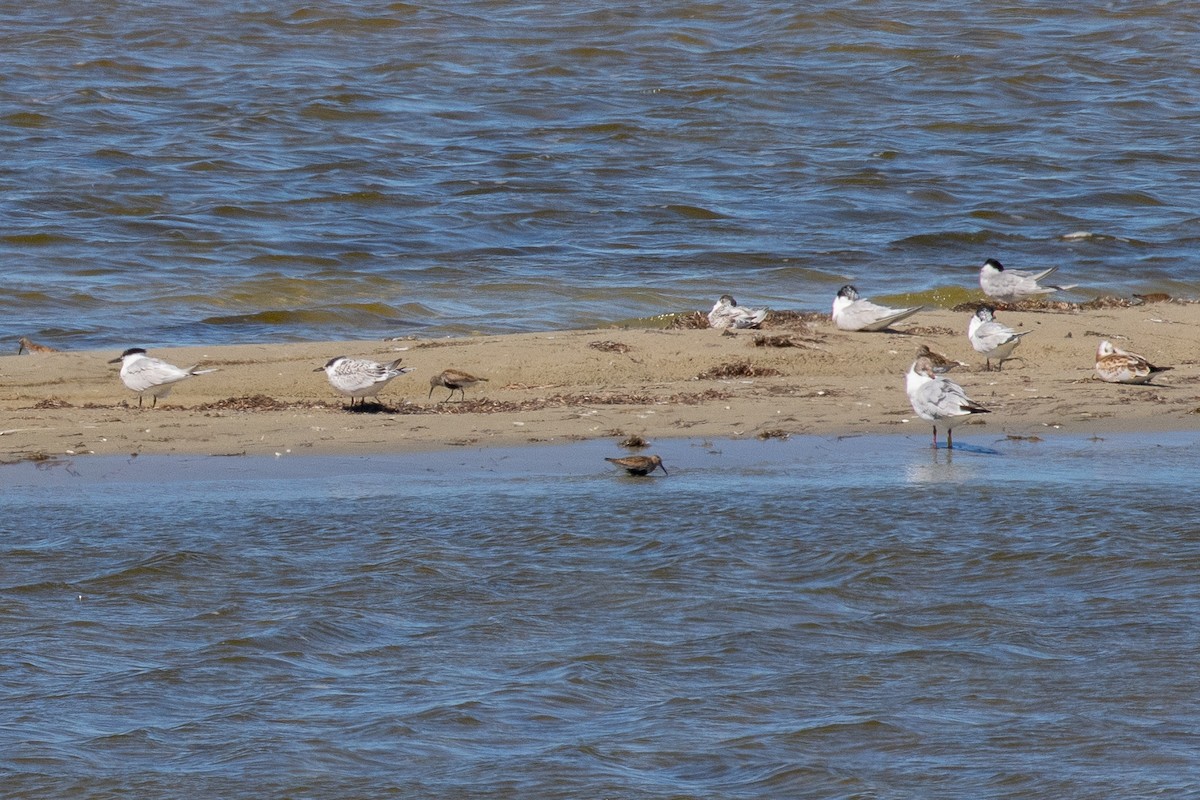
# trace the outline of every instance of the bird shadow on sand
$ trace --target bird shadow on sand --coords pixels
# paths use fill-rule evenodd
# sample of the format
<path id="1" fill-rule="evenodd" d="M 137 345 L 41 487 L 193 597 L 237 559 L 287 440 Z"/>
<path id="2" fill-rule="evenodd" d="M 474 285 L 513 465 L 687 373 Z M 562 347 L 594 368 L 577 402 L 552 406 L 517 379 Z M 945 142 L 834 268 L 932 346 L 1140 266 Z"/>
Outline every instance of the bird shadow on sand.
<path id="1" fill-rule="evenodd" d="M 397 409 L 391 406 L 378 402 L 363 402 L 350 406 L 343 406 L 342 410 L 347 413 L 362 414 L 397 413 Z"/>

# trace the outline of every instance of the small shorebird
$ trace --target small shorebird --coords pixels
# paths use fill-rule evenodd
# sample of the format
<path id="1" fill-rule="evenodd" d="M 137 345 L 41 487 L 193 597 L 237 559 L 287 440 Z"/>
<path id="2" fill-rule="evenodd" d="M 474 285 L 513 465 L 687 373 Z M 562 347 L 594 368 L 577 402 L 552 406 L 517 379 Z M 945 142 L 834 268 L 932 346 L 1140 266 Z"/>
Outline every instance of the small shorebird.
<path id="1" fill-rule="evenodd" d="M 707 315 L 710 327 L 717 329 L 748 329 L 757 328 L 765 319 L 770 310 L 766 308 L 753 309 L 739 306 L 736 301 L 731 295 L 725 294 L 720 297 Z"/>
<path id="2" fill-rule="evenodd" d="M 1071 289 L 1076 285 L 1041 285 L 1039 281 L 1056 271 L 1058 267 L 1051 267 L 1040 272 L 1008 270 L 997 260 L 988 258 L 980 269 L 979 281 L 982 291 L 988 296 L 998 301 L 1009 303 L 1017 302 L 1026 298 Z"/>
<path id="3" fill-rule="evenodd" d="M 933 447 L 937 448 L 937 433 L 939 425 L 946 430 L 947 449 L 953 449 L 952 428 L 973 415 L 991 412 L 967 398 L 962 388 L 948 379 L 936 374 L 929 359 L 923 357 L 917 359 L 911 366 L 906 378 L 906 390 L 915 413 L 920 417 L 933 424 Z"/>
<path id="4" fill-rule="evenodd" d="M 465 401 L 465 389 L 479 382 L 488 382 L 487 378 L 478 377 L 464 371 L 452 368 L 444 370 L 440 373 L 430 378 L 430 389 L 428 397 L 431 397 L 434 389 L 440 387 L 449 389 L 450 393 L 446 400 L 450 400 L 456 391 L 461 394 L 461 401 Z"/>
<path id="5" fill-rule="evenodd" d="M 27 337 L 20 337 L 18 340 L 19 346 L 18 351 L 18 355 L 25 351 L 32 353 L 46 353 L 59 352 L 56 348 L 36 343 L 32 341 Z"/>
<path id="6" fill-rule="evenodd" d="M 350 407 L 353 408 L 355 399 L 360 399 L 360 406 L 367 397 L 375 397 L 391 380 L 412 370 L 408 367 L 399 367 L 402 359 L 398 359 L 386 365 L 367 359 L 353 359 L 346 356 L 339 356 L 331 359 L 323 366 L 315 368 L 314 372 L 324 371 L 332 387 L 340 394 L 350 397 Z"/>
<path id="7" fill-rule="evenodd" d="M 1140 355 L 1117 348 L 1105 339 L 1099 343 L 1096 357 L 1095 370 L 1101 380 L 1112 383 L 1139 384 L 1148 383 L 1153 376 L 1173 368 L 1155 366 Z"/>
<path id="8" fill-rule="evenodd" d="M 108 364 L 121 363 L 120 378 L 126 387 L 139 394 L 139 408 L 141 408 L 144 394 L 149 393 L 152 397 L 152 407 L 156 406 L 157 399 L 166 397 L 177 383 L 193 376 L 215 372 L 217 369 L 198 369 L 199 365 L 183 369 L 156 358 L 149 357 L 146 350 L 141 348 L 129 348 Z"/>
<path id="9" fill-rule="evenodd" d="M 641 455 L 612 458 L 605 458 L 605 460 L 625 470 L 629 474 L 635 476 L 647 476 L 657 468 L 662 469 L 664 476 L 668 474 L 666 469 L 658 455 L 642 456 Z"/>
<path id="10" fill-rule="evenodd" d="M 861 297 L 853 285 L 845 285 L 838 292 L 832 304 L 832 320 L 838 329 L 848 331 L 880 331 L 923 310 L 923 306 L 901 309 L 891 308 L 879 305 Z"/>
<path id="11" fill-rule="evenodd" d="M 944 374 L 957 367 L 968 367 L 967 363 L 952 359 L 930 349 L 928 345 L 922 345 L 917 352 L 917 358 L 927 358 L 930 362 L 932 367 L 937 374 Z"/>
<path id="12" fill-rule="evenodd" d="M 1003 361 L 1008 359 L 1023 337 L 1032 331 L 1017 332 L 994 319 L 994 308 L 984 305 L 979 308 L 969 322 L 968 337 L 974 349 L 985 356 L 985 371 L 992 371 L 990 361 L 994 358 L 997 362 L 996 371 L 1001 371 Z"/>

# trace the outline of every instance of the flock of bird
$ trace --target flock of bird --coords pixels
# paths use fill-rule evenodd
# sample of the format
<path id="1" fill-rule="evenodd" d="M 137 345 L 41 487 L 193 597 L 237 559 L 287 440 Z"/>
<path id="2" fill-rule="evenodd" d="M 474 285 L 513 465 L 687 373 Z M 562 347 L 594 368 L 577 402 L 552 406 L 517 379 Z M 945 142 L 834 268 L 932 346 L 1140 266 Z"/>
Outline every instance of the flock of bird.
<path id="1" fill-rule="evenodd" d="M 939 428 L 945 432 L 947 448 L 953 448 L 952 430 L 957 424 L 989 410 L 969 398 L 961 387 L 944 375 L 962 362 L 950 360 L 922 346 L 906 375 L 906 392 L 916 415 L 933 424 L 933 447 L 937 447 Z M 195 365 L 184 369 L 150 356 L 144 348 L 130 348 L 108 363 L 121 363 L 120 378 L 126 387 L 137 394 L 140 408 L 146 395 L 152 397 L 152 408 L 184 379 L 217 371 Z M 350 398 L 350 408 L 378 395 L 392 380 L 413 370 L 401 364 L 401 358 L 386 364 L 367 359 L 338 356 L 312 371 L 324 371 L 333 390 Z M 923 306 L 898 309 L 879 305 L 861 297 L 853 285 L 842 286 L 832 304 L 832 322 L 843 331 L 881 331 L 923 310 Z M 996 259 L 988 259 L 979 272 L 979 284 L 986 296 L 1006 304 L 1075 287 L 1040 283 L 1056 270 L 1055 266 L 1036 273 L 1006 269 Z M 982 305 L 971 318 L 967 331 L 972 347 L 985 357 L 985 370 L 1000 370 L 1029 331 L 1017 332 L 996 320 L 994 306 Z M 1094 370 L 1102 380 L 1114 383 L 1141 384 L 1171 367 L 1157 367 L 1139 355 L 1119 349 L 1107 341 L 1099 343 Z M 738 329 L 756 328 L 765 321 L 770 309 L 741 307 L 731 295 L 722 295 L 707 316 L 711 328 Z M 487 379 L 456 369 L 446 369 L 430 378 L 429 398 L 438 387 L 449 390 L 448 401 L 458 392 L 464 401 L 466 389 Z M 658 469 L 668 474 L 658 455 L 605 459 L 632 475 L 645 476 Z M 18 352 L 55 352 L 53 348 L 20 338 Z"/>
<path id="2" fill-rule="evenodd" d="M 199 365 L 186 368 L 180 368 L 161 359 L 150 357 L 144 348 L 130 348 L 108 363 L 121 363 L 120 378 L 126 387 L 138 394 L 138 405 L 142 407 L 144 395 L 152 397 L 152 408 L 156 406 L 157 399 L 166 397 L 179 382 L 191 377 L 217 371 L 212 368 L 200 370 Z M 337 356 L 312 371 L 324 371 L 330 384 L 335 391 L 350 398 L 350 408 L 359 400 L 359 405 L 376 396 L 395 378 L 412 371 L 412 367 L 402 367 L 400 358 L 385 365 L 368 359 Z M 465 398 L 465 389 L 487 379 L 456 369 L 446 369 L 431 377 L 429 397 L 438 387 L 450 389 L 449 401 L 457 391 Z M 21 348 L 30 350 L 28 340 L 22 338 Z M 34 345 L 45 350 L 44 346 Z"/>
<path id="3" fill-rule="evenodd" d="M 906 390 L 915 414 L 933 425 L 933 447 L 937 447 L 939 428 L 945 432 L 948 450 L 953 448 L 952 427 L 976 415 L 991 412 L 969 398 L 960 386 L 944 375 L 954 367 L 963 365 L 922 347 L 906 375 Z M 1057 267 L 1035 272 L 1006 269 L 998 260 L 988 259 L 980 269 L 979 282 L 983 293 L 999 303 L 1014 303 L 1029 298 L 1070 289 L 1076 285 L 1055 285 L 1042 283 Z M 879 305 L 861 297 L 854 286 L 846 285 L 839 290 L 832 303 L 832 321 L 839 330 L 862 332 L 881 331 L 923 310 L 923 306 L 897 309 Z M 973 349 L 985 357 L 985 371 L 1000 370 L 1029 331 L 1015 331 L 996 320 L 994 306 L 981 305 L 969 321 L 967 334 Z M 1101 380 L 1112 383 L 1141 384 L 1171 367 L 1155 366 L 1142 356 L 1119 349 L 1106 340 L 1099 344 L 1095 364 L 1095 372 Z M 710 327 L 728 329 L 757 327 L 767 317 L 768 309 L 750 309 L 739 306 L 731 296 L 723 295 L 713 307 L 708 316 Z"/>
<path id="4" fill-rule="evenodd" d="M 144 348 L 130 348 L 108 363 L 121 363 L 120 377 L 125 386 L 138 394 L 140 409 L 145 395 L 151 396 L 153 409 L 159 398 L 166 397 L 178 383 L 188 378 L 217 371 L 212 368 L 200 369 L 198 365 L 182 368 L 150 356 Z M 356 399 L 361 407 L 368 398 L 375 397 L 393 379 L 412 371 L 411 367 L 401 366 L 402 358 L 383 364 L 369 359 L 338 356 L 312 371 L 324 371 L 331 386 L 339 393 L 350 398 L 350 408 L 354 407 Z M 458 392 L 465 401 L 465 389 L 488 380 L 457 369 L 446 369 L 431 377 L 429 396 L 439 387 L 449 389 L 448 401 Z M 634 456 L 605 459 L 634 476 L 645 476 L 660 468 L 665 475 L 669 473 L 658 455 Z M 18 352 L 27 349 L 31 352 L 53 352 L 53 348 L 35 344 L 22 337 Z"/>

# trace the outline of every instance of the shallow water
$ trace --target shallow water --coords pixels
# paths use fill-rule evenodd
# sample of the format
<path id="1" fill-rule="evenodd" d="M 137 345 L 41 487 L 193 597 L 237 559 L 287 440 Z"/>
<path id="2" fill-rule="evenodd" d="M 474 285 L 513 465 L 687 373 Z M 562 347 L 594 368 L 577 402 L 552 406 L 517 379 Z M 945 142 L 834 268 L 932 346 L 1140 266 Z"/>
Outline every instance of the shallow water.
<path id="1" fill-rule="evenodd" d="M 851 279 L 869 297 L 973 286 L 982 259 L 993 256 L 1016 268 L 1062 265 L 1061 281 L 1081 284 L 1072 298 L 1145 290 L 1197 296 L 1193 260 L 1200 195 L 1195 137 L 1200 7 L 1173 3 L 1055 4 L 833 2 L 812 9 L 779 2 L 621 4 L 463 0 L 429 5 L 400 2 L 34 4 L 1 1 L 0 62 L 0 255 L 6 267 L 0 300 L 6 338 L 25 334 L 67 348 L 504 332 L 587 326 L 708 307 L 725 290 L 749 304 L 825 311 L 838 287 Z"/>
<path id="2" fill-rule="evenodd" d="M 1198 468 L 1196 434 L 1012 441 L 964 433 L 961 452 L 930 451 L 923 436 L 745 442 L 679 440 L 656 444 L 670 476 L 625 478 L 600 459 L 618 453 L 610 443 L 371 458 L 97 458 L 0 467 L 0 663 L 6 664 L 6 702 L 0 706 L 0 763 L 8 796 L 437 797 L 1189 797 L 1200 791 L 1195 565 L 1200 554 L 1200 512 L 1180 494 Z"/>

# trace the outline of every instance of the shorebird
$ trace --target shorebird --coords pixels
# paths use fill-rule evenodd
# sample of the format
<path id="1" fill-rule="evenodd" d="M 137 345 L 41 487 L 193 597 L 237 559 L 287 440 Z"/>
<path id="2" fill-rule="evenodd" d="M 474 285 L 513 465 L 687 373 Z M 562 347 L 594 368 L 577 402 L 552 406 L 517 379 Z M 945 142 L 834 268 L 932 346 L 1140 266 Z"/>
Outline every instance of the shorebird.
<path id="1" fill-rule="evenodd" d="M 149 357 L 146 350 L 142 348 L 129 348 L 108 364 L 121 363 L 120 378 L 126 387 L 138 393 L 140 409 L 143 403 L 143 396 L 148 392 L 152 398 L 152 408 L 156 406 L 157 399 L 166 397 L 177 383 L 193 376 L 215 372 L 217 369 L 198 369 L 199 365 L 183 369 L 156 358 Z"/>
<path id="2" fill-rule="evenodd" d="M 920 417 L 933 424 L 933 447 L 937 448 L 937 433 L 939 425 L 946 431 L 947 449 L 953 449 L 952 428 L 973 415 L 991 412 L 967 398 L 962 388 L 948 379 L 936 374 L 929 359 L 922 357 L 913 362 L 906 376 L 906 390 L 915 413 Z"/>
<path id="3" fill-rule="evenodd" d="M 664 475 L 668 474 L 660 456 L 656 455 L 644 456 L 636 455 L 631 456 L 612 458 L 605 458 L 605 460 L 625 470 L 629 475 L 638 476 L 647 476 L 657 468 L 663 469 Z"/>
<path id="4" fill-rule="evenodd" d="M 1099 343 L 1096 357 L 1095 370 L 1101 380 L 1113 383 L 1136 384 L 1146 384 L 1156 374 L 1172 369 L 1172 367 L 1157 367 L 1140 355 L 1117 348 L 1105 339 Z"/>
<path id="5" fill-rule="evenodd" d="M 922 345 L 917 352 L 917 358 L 927 358 L 930 362 L 932 367 L 937 374 L 943 374 L 948 372 L 957 367 L 966 367 L 969 365 L 964 362 L 948 358 L 942 354 L 932 350 L 928 345 Z"/>
<path id="6" fill-rule="evenodd" d="M 56 348 L 36 343 L 32 341 L 27 337 L 20 337 L 18 340 L 19 346 L 18 351 L 18 355 L 25 351 L 32 353 L 46 353 L 59 352 Z"/>
<path id="7" fill-rule="evenodd" d="M 849 331 L 880 331 L 923 310 L 923 306 L 901 309 L 890 308 L 876 304 L 866 299 L 860 298 L 858 291 L 853 285 L 845 285 L 838 292 L 832 304 L 832 319 L 837 329 Z"/>
<path id="8" fill-rule="evenodd" d="M 431 397 L 434 389 L 440 387 L 449 389 L 450 393 L 446 400 L 450 400 L 456 391 L 461 393 L 461 401 L 465 401 L 465 389 L 479 382 L 488 382 L 487 378 L 478 377 L 457 369 L 447 369 L 430 378 L 430 389 L 428 397 Z"/>
<path id="9" fill-rule="evenodd" d="M 752 309 L 740 306 L 731 295 L 725 294 L 720 297 L 708 314 L 708 319 L 710 327 L 718 329 L 746 329 L 757 328 L 765 319 L 769 312 L 767 308 Z"/>
<path id="10" fill-rule="evenodd" d="M 997 362 L 996 371 L 1001 371 L 1003 361 L 1008 359 L 1023 337 L 1032 331 L 1017 332 L 994 319 L 994 308 L 985 305 L 979 307 L 969 322 L 968 337 L 974 349 L 985 356 L 985 371 L 992 371 L 990 361 L 994 358 Z"/>
<path id="11" fill-rule="evenodd" d="M 390 381 L 399 376 L 410 372 L 412 368 L 400 366 L 402 359 L 398 359 L 386 365 L 367 359 L 353 359 L 346 356 L 339 356 L 331 359 L 323 366 L 315 368 L 314 372 L 324 371 L 330 384 L 338 393 L 350 397 L 350 407 L 353 408 L 355 399 L 360 399 L 360 406 L 367 397 L 375 397 Z"/>
<path id="12" fill-rule="evenodd" d="M 979 281 L 982 291 L 988 296 L 998 301 L 1009 303 L 1016 302 L 1026 298 L 1074 288 L 1076 285 L 1041 285 L 1039 281 L 1056 271 L 1058 267 L 1051 267 L 1040 272 L 1008 270 L 997 260 L 988 258 L 980 269 Z"/>

